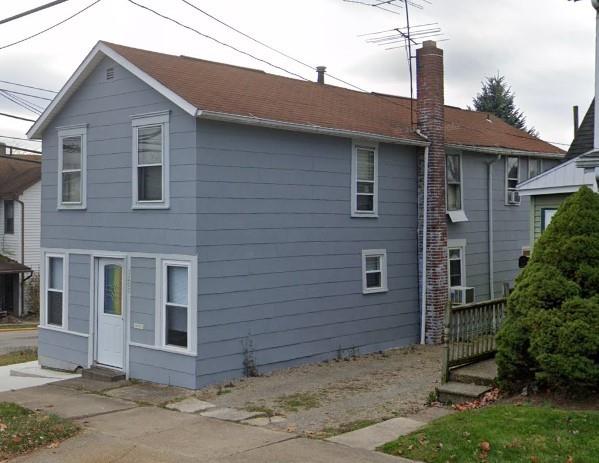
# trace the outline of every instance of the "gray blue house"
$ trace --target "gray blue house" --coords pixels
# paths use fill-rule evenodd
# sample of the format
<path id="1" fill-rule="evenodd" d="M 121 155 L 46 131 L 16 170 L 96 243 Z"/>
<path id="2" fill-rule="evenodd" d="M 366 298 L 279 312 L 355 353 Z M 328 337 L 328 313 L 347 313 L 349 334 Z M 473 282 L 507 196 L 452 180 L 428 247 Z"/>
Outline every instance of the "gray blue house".
<path id="1" fill-rule="evenodd" d="M 44 366 L 65 369 L 101 365 L 124 371 L 129 377 L 192 388 L 240 376 L 249 363 L 262 372 L 307 361 L 316 361 L 356 352 L 365 353 L 424 341 L 429 307 L 443 307 L 443 300 L 425 301 L 434 279 L 421 277 L 433 263 L 440 266 L 446 297 L 483 300 L 500 295 L 501 286 L 512 281 L 518 270 L 517 259 L 529 244 L 528 201 L 518 197 L 516 183 L 558 163 L 562 151 L 485 114 L 445 106 L 442 134 L 447 155 L 440 165 L 433 164 L 433 141 L 412 127 L 410 99 L 361 92 L 267 74 L 261 71 L 99 42 L 28 133 L 43 140 L 42 193 L 42 312 L 39 334 L 39 359 Z M 447 231 L 435 237 L 426 231 L 435 212 L 442 214 Z M 435 176 L 444 187 L 431 191 Z"/>

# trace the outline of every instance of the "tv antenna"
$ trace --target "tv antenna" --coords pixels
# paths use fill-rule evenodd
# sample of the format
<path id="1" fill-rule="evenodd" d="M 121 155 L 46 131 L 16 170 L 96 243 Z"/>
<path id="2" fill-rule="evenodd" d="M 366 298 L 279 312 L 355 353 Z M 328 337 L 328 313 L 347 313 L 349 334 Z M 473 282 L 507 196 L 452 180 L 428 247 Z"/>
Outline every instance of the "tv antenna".
<path id="1" fill-rule="evenodd" d="M 433 38 L 437 41 L 447 41 L 438 23 L 411 25 L 410 8 L 422 10 L 428 5 L 432 5 L 431 0 L 342 0 L 348 3 L 354 3 L 379 9 L 405 18 L 405 26 L 358 35 L 361 37 L 367 37 L 365 42 L 383 47 L 387 50 L 404 49 L 406 53 L 408 63 L 410 83 L 410 99 L 411 125 L 415 126 L 413 105 L 414 101 L 413 61 L 416 57 L 413 52 L 414 48 Z"/>

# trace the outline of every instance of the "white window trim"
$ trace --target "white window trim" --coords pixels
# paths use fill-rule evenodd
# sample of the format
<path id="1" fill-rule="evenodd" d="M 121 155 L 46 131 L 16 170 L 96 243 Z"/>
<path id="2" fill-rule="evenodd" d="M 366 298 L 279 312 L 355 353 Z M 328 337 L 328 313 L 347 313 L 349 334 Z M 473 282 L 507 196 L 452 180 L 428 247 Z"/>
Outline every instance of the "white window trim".
<path id="1" fill-rule="evenodd" d="M 57 195 L 57 209 L 68 209 L 81 210 L 86 209 L 87 195 L 87 124 L 65 127 L 58 128 L 58 172 Z M 80 201 L 76 202 L 62 202 L 62 177 L 64 172 L 73 172 L 77 170 L 63 170 L 63 139 L 77 136 L 81 137 L 81 166 L 80 170 L 81 174 L 80 178 L 81 182 L 80 192 L 81 194 Z"/>
<path id="2" fill-rule="evenodd" d="M 361 217 L 378 218 L 378 186 L 379 182 L 378 167 L 378 144 L 353 142 L 352 147 L 351 181 L 351 217 Z M 357 207 L 357 152 L 358 148 L 362 148 L 372 150 L 374 151 L 374 174 L 373 197 L 373 211 L 359 211 Z"/>
<path id="3" fill-rule="evenodd" d="M 162 111 L 151 113 L 131 116 L 132 122 L 132 209 L 168 209 L 170 206 L 170 177 L 169 173 L 170 157 L 170 111 Z M 138 197 L 138 128 L 146 126 L 162 125 L 162 200 L 140 201 Z"/>
<path id="4" fill-rule="evenodd" d="M 41 281 L 43 281 L 43 290 L 40 295 L 42 309 L 40 315 L 40 326 L 50 329 L 62 331 L 68 331 L 68 296 L 69 292 L 68 277 L 69 273 L 68 268 L 69 255 L 66 253 L 44 252 L 40 270 L 41 276 Z M 63 262 L 62 315 L 62 324 L 60 325 L 49 324 L 48 320 L 47 293 L 49 289 L 49 278 L 48 263 L 50 258 L 62 258 Z"/>
<path id="5" fill-rule="evenodd" d="M 448 213 L 464 212 L 465 208 L 464 207 L 464 182 L 463 167 L 462 158 L 463 158 L 461 153 L 447 153 L 447 156 L 459 156 L 460 181 L 460 201 L 461 209 L 450 210 L 447 206 L 448 206 L 448 185 L 449 185 L 447 177 L 447 171 L 445 176 L 446 186 L 446 212 Z M 446 172 L 447 170 L 447 159 L 446 161 Z M 460 221 L 467 221 L 465 220 L 457 220 Z"/>
<path id="6" fill-rule="evenodd" d="M 158 328 L 156 332 L 156 345 L 162 350 L 179 353 L 197 354 L 197 266 L 195 261 L 185 260 L 159 259 L 159 264 L 157 267 L 157 281 L 156 288 L 158 293 L 156 299 L 157 303 L 156 312 L 157 317 L 156 324 Z M 170 266 L 186 267 L 188 271 L 188 300 L 187 335 L 188 347 L 184 348 L 166 344 L 166 335 L 165 331 L 166 325 L 167 269 Z"/>
<path id="7" fill-rule="evenodd" d="M 520 157 L 516 156 L 506 156 L 505 159 L 505 205 L 510 206 L 519 206 L 521 203 L 521 197 L 518 202 L 509 202 L 509 191 L 508 184 L 509 186 L 508 177 L 508 163 L 510 158 L 515 158 L 518 162 L 518 184 L 520 183 L 521 169 L 521 161 Z"/>
<path id="8" fill-rule="evenodd" d="M 362 293 L 365 294 L 388 292 L 387 265 L 387 253 L 385 249 L 362 250 Z M 375 288 L 368 288 L 367 286 L 366 257 L 380 257 L 381 287 Z"/>
<path id="9" fill-rule="evenodd" d="M 449 251 L 453 249 L 459 249 L 461 258 L 461 282 L 460 287 L 467 287 L 466 260 L 466 251 L 467 243 L 465 239 L 452 239 L 447 241 L 447 246 L 448 284 L 449 288 L 455 287 L 457 286 L 451 286 L 449 264 L 450 260 L 449 255 Z"/>

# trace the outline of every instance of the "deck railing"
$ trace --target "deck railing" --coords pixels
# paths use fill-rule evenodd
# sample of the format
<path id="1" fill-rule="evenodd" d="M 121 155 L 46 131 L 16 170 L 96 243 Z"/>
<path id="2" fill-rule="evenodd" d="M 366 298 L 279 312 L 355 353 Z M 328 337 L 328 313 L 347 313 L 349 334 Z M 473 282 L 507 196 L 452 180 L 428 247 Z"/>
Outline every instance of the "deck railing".
<path id="1" fill-rule="evenodd" d="M 504 318 L 506 299 L 502 298 L 473 304 L 449 307 L 446 312 L 444 331 L 444 347 L 442 371 L 442 381 L 447 383 L 450 368 L 475 362 L 492 356 L 496 350 L 496 337 Z"/>

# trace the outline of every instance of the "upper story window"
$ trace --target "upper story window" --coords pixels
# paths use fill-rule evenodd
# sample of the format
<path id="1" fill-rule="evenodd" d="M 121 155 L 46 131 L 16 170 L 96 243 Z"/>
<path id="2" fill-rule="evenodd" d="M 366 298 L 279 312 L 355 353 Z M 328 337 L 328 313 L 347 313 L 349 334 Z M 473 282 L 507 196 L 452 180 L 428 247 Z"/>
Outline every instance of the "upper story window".
<path id="1" fill-rule="evenodd" d="M 461 156 L 457 154 L 451 154 L 446 157 L 447 160 L 446 165 L 447 197 L 447 211 L 457 211 L 463 209 L 462 182 L 462 169 Z"/>
<path id="2" fill-rule="evenodd" d="M 376 217 L 378 213 L 378 150 L 376 146 L 371 146 L 355 144 L 353 148 L 352 161 L 352 216 L 357 217 Z"/>
<path id="3" fill-rule="evenodd" d="M 86 206 L 86 172 L 87 126 L 77 126 L 60 129 L 58 133 L 59 148 L 58 159 L 59 163 L 58 194 L 58 209 L 84 209 Z"/>
<path id="4" fill-rule="evenodd" d="M 4 234 L 14 234 L 14 200 L 4 200 Z"/>
<path id="5" fill-rule="evenodd" d="M 132 163 L 132 186 L 133 208 L 169 208 L 169 112 L 162 112 L 134 117 L 132 123 Z"/>
<path id="6" fill-rule="evenodd" d="M 520 198 L 519 194 L 517 190 L 517 186 L 519 182 L 520 164 L 520 159 L 517 157 L 506 157 L 506 204 L 511 205 L 520 205 Z"/>
<path id="7" fill-rule="evenodd" d="M 384 292 L 388 291 L 387 276 L 387 261 L 386 250 L 363 250 L 362 253 L 363 293 L 367 294 L 371 293 Z"/>
<path id="8" fill-rule="evenodd" d="M 532 178 L 538 175 L 543 172 L 543 164 L 542 159 L 534 158 L 529 158 L 528 161 L 528 178 Z"/>

